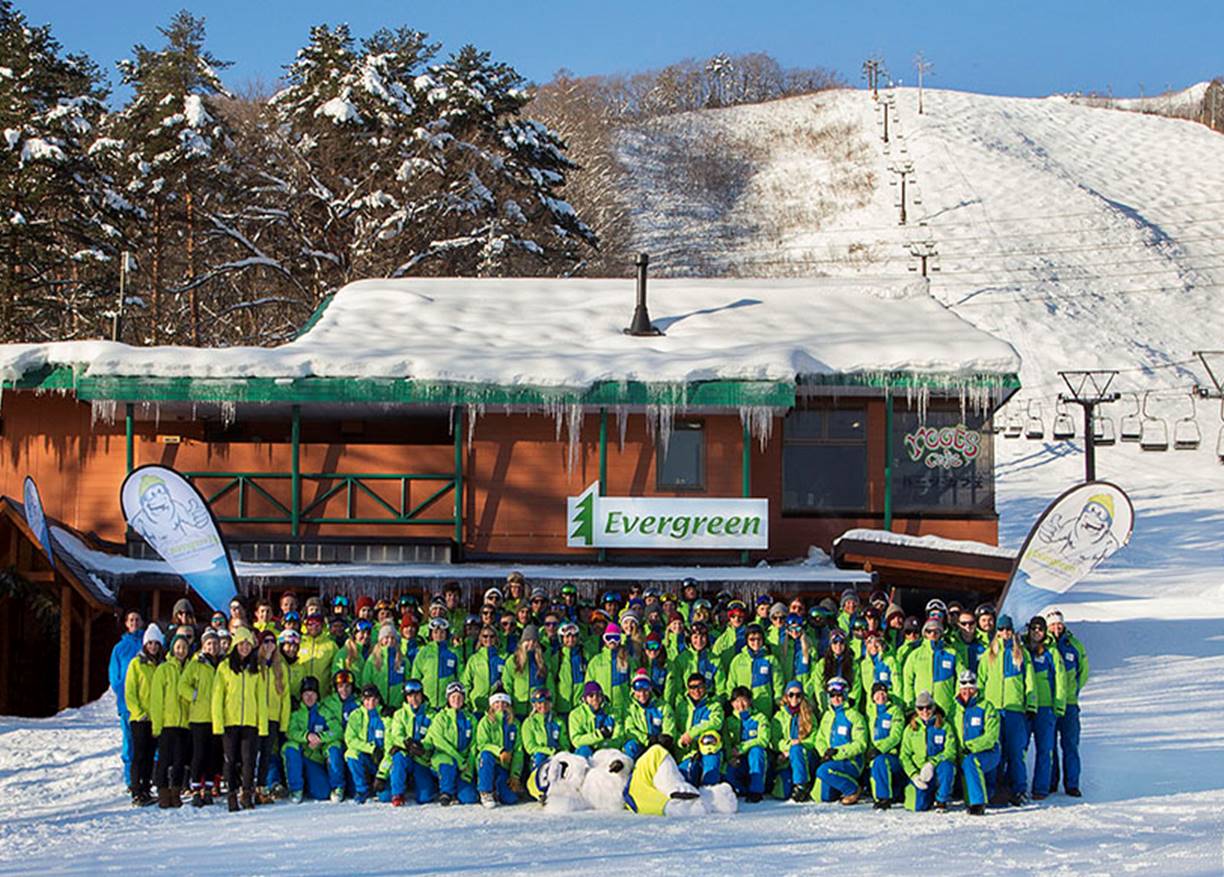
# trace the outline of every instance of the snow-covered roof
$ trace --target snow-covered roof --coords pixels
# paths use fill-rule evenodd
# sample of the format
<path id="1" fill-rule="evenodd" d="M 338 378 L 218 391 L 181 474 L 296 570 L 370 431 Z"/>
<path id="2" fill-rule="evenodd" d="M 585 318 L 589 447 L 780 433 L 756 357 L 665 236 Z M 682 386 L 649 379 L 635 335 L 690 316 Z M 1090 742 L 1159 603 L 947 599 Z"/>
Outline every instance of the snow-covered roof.
<path id="1" fill-rule="evenodd" d="M 1017 557 L 1014 551 L 985 543 L 969 540 L 956 540 L 933 535 L 917 536 L 875 529 L 855 528 L 846 531 L 833 541 L 835 546 L 844 541 L 855 541 L 975 555 L 1013 560 Z"/>
<path id="2" fill-rule="evenodd" d="M 652 280 L 648 305 L 662 337 L 631 337 L 622 333 L 634 310 L 634 281 L 600 279 L 415 279 L 358 281 L 343 288 L 313 325 L 297 339 L 275 348 L 132 347 L 104 341 L 0 346 L 0 379 L 11 381 L 49 365 L 72 365 L 85 377 L 127 376 L 226 379 L 363 378 L 538 387 L 587 387 L 603 382 L 689 383 L 712 380 L 794 382 L 803 376 L 874 375 L 898 372 L 954 379 L 1017 373 L 1020 358 L 1012 346 L 974 327 L 932 298 L 923 279 L 907 278 L 852 278 L 697 280 Z"/>

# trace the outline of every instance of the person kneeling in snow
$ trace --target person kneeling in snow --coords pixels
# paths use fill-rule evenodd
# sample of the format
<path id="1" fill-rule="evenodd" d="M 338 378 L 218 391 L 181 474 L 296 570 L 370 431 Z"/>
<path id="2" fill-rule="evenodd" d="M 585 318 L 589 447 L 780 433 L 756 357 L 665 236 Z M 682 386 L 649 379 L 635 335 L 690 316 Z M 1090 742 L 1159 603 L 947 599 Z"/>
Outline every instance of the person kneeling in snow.
<path id="1" fill-rule="evenodd" d="M 688 677 L 686 697 L 682 699 L 676 718 L 677 729 L 682 731 L 677 742 L 680 756 L 679 768 L 693 786 L 714 785 L 719 781 L 721 770 L 721 738 L 720 733 L 723 722 L 724 713 L 721 703 L 707 698 L 706 678 L 699 672 L 694 672 Z"/>
<path id="2" fill-rule="evenodd" d="M 762 713 L 753 710 L 753 693 L 747 686 L 737 686 L 733 689 L 731 699 L 732 713 L 727 717 L 725 727 L 727 764 L 726 777 L 738 795 L 746 797 L 749 803 L 760 803 L 765 789 L 770 740 L 770 722 Z"/>
<path id="3" fill-rule="evenodd" d="M 345 780 L 343 763 L 338 758 L 329 758 L 330 747 L 342 738 L 344 730 L 337 718 L 324 711 L 319 700 L 319 685 L 316 677 L 309 676 L 302 678 L 300 691 L 301 705 L 292 713 L 287 730 L 287 741 L 282 750 L 291 802 L 301 803 L 307 793 L 313 800 L 327 800 L 333 788 L 343 789 Z"/>
<path id="4" fill-rule="evenodd" d="M 840 796 L 841 804 L 852 805 L 858 802 L 861 792 L 858 779 L 862 773 L 867 742 L 865 721 L 860 713 L 846 702 L 851 688 L 843 677 L 833 677 L 827 684 L 828 709 L 823 715 L 816 738 L 816 750 L 820 756 L 820 763 L 815 772 L 816 776 L 811 798 L 827 803 Z"/>
<path id="5" fill-rule="evenodd" d="M 673 743 L 675 732 L 675 724 L 672 710 L 662 698 L 655 697 L 654 684 L 647 670 L 641 667 L 633 679 L 631 701 L 626 715 L 624 752 L 635 759 L 641 757 L 648 747 L 658 743 L 669 749 Z"/>
<path id="6" fill-rule="evenodd" d="M 424 744 L 433 750 L 431 764 L 440 792 L 438 799 L 439 805 L 448 806 L 456 801 L 461 804 L 473 804 L 479 800 L 472 782 L 475 718 L 465 708 L 466 691 L 462 683 L 453 681 L 446 686 L 446 707 L 435 715 L 425 735 Z"/>
<path id="7" fill-rule="evenodd" d="M 490 695 L 488 710 L 478 723 L 476 731 L 477 773 L 477 788 L 482 806 L 491 809 L 500 803 L 510 805 L 518 803 L 517 791 L 522 790 L 518 782 L 522 764 L 523 753 L 518 724 L 514 719 L 511 696 L 501 690 Z"/>
<path id="8" fill-rule="evenodd" d="M 944 811 L 951 796 L 955 775 L 956 741 L 949 728 L 945 727 L 944 716 L 930 692 L 922 691 L 915 700 L 915 714 L 908 723 L 903 734 L 900 757 L 903 770 L 910 779 L 905 795 L 905 808 L 912 811 L 924 811 L 930 809 L 932 802 L 937 810 Z"/>

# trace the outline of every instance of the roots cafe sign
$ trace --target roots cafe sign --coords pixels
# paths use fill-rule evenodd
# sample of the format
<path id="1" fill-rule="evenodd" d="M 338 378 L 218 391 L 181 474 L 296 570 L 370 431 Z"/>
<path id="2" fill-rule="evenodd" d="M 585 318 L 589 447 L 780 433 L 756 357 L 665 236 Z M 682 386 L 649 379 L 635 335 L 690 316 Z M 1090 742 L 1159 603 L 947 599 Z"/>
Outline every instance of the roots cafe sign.
<path id="1" fill-rule="evenodd" d="M 598 496 L 598 483 L 594 483 L 578 496 L 567 498 L 567 546 L 573 548 L 733 549 L 764 549 L 768 547 L 768 499 L 654 497 L 644 498 Z"/>
<path id="2" fill-rule="evenodd" d="M 908 458 L 914 462 L 923 461 L 928 468 L 950 470 L 972 465 L 982 451 L 982 434 L 976 430 L 970 429 L 963 424 L 943 427 L 922 426 L 904 435 L 903 442 Z"/>

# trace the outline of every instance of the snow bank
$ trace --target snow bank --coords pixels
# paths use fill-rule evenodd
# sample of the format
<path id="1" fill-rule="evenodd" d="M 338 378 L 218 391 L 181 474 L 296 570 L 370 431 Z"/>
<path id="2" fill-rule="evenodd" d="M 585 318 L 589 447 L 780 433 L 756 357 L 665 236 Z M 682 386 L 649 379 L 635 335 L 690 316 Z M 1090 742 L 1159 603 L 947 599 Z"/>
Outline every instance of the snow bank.
<path id="1" fill-rule="evenodd" d="M 317 324 L 301 337 L 278 348 L 140 348 L 96 343 L 0 346 L 0 376 L 9 379 L 47 363 L 80 363 L 84 374 L 214 378 L 358 377 L 583 388 L 602 381 L 685 382 L 717 379 L 793 381 L 797 375 L 855 374 L 900 371 L 956 376 L 1014 373 L 1020 360 L 1011 346 L 975 329 L 932 298 L 921 279 L 819 280 L 655 281 L 650 286 L 650 305 L 656 326 L 667 334 L 650 339 L 623 335 L 634 308 L 634 286 L 631 280 L 455 279 L 367 280 L 342 288 Z"/>

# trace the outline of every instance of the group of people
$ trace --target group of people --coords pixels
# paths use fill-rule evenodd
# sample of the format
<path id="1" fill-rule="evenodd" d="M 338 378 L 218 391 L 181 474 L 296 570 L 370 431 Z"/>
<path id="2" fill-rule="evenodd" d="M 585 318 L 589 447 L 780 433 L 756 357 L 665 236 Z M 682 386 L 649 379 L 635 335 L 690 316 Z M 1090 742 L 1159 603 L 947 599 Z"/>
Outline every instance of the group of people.
<path id="1" fill-rule="evenodd" d="M 1033 618 L 1021 629 L 991 606 L 929 600 L 921 616 L 907 614 L 880 591 L 863 600 L 853 589 L 809 606 L 805 599 L 744 601 L 725 591 L 708 600 L 695 580 L 684 580 L 679 595 L 634 587 L 601 595 L 598 606 L 581 601 L 573 584 L 549 593 L 512 572 L 504 587 L 488 588 L 476 612 L 464 608 L 457 582 L 425 601 L 410 593 L 391 600 L 280 596 L 279 603 L 235 601 L 199 625 L 190 600 L 178 600 L 165 631 L 132 609 L 111 658 L 110 675 L 123 725 L 125 777 L 134 805 L 205 806 L 223 795 L 232 812 L 281 799 L 405 803 L 514 804 L 526 794 L 540 798 L 532 779 L 556 753 L 618 749 L 635 759 L 657 743 L 673 755 L 683 776 L 696 787 L 728 782 L 746 803 L 771 797 L 855 804 L 868 793 L 878 809 L 942 810 L 962 797 L 970 813 L 1044 798 L 1062 784 L 1068 795 L 1080 796 L 1079 696 L 1089 672 L 1087 653 L 1056 610 Z"/>

